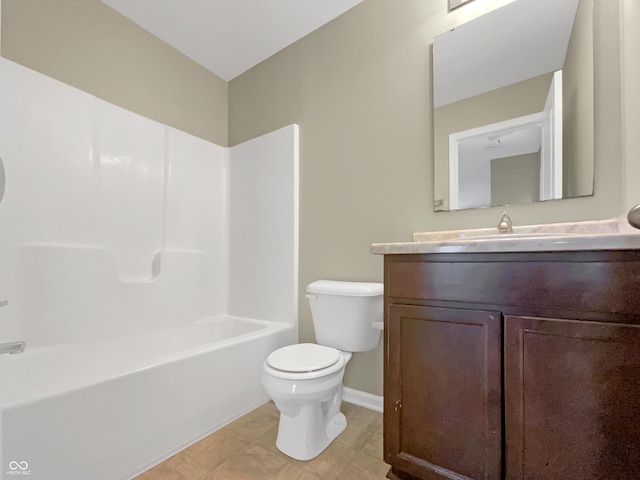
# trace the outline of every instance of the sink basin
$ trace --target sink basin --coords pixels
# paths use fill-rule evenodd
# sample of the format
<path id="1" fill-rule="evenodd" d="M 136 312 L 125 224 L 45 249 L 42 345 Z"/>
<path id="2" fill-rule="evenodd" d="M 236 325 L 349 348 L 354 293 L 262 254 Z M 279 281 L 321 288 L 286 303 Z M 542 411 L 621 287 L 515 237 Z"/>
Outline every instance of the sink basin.
<path id="1" fill-rule="evenodd" d="M 554 237 L 576 236 L 581 234 L 562 232 L 531 232 L 527 233 L 494 234 L 475 236 L 468 236 L 451 239 L 447 241 L 457 241 L 455 242 L 463 241 L 470 242 L 480 240 L 499 240 L 506 241 L 516 239 L 532 239 Z"/>

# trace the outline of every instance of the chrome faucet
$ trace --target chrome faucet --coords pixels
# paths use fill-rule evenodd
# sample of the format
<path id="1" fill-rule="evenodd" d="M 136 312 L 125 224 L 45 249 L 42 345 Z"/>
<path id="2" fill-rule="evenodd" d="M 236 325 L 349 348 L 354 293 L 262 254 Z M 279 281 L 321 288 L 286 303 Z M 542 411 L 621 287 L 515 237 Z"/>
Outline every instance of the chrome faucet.
<path id="1" fill-rule="evenodd" d="M 0 343 L 0 354 L 18 354 L 24 352 L 26 345 L 26 341 L 13 341 L 15 342 Z"/>
<path id="2" fill-rule="evenodd" d="M 509 216 L 506 211 L 502 211 L 501 216 L 497 229 L 499 234 L 506 234 L 513 233 L 512 222 Z"/>

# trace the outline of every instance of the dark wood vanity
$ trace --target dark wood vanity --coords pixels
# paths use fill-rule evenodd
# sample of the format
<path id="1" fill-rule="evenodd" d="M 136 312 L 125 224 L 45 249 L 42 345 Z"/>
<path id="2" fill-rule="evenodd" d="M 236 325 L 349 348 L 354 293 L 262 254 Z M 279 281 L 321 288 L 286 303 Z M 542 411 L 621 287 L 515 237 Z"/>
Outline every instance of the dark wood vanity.
<path id="1" fill-rule="evenodd" d="M 384 382 L 384 458 L 392 467 L 387 477 L 403 479 L 484 479 L 531 480 L 640 479 L 640 249 L 624 250 L 386 254 L 384 258 L 385 307 Z"/>

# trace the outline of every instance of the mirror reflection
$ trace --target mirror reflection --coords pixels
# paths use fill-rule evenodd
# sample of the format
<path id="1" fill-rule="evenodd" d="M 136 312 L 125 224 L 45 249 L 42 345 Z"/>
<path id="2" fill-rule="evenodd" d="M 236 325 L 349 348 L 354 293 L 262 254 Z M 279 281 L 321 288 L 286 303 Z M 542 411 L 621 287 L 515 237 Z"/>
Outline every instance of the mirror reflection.
<path id="1" fill-rule="evenodd" d="M 593 95 L 593 0 L 518 0 L 436 37 L 433 48 L 434 124 L 434 211 L 486 207 L 574 197 L 593 194 L 593 130 L 594 126 Z"/>
<path id="2" fill-rule="evenodd" d="M 1 156 L 0 159 L 0 203 L 2 200 L 4 195 L 5 185 L 5 174 L 4 167 Z"/>

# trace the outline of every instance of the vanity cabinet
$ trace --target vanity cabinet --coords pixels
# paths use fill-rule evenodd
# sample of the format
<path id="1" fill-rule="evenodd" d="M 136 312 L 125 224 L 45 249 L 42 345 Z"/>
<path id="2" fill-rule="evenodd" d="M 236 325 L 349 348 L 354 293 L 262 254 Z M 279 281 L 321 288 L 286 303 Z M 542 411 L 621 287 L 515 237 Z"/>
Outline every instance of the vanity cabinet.
<path id="1" fill-rule="evenodd" d="M 501 316 L 499 312 L 428 307 L 411 305 L 390 305 L 388 311 L 389 318 L 387 367 L 390 376 L 396 380 L 385 384 L 385 398 L 393 399 L 393 405 L 385 409 L 386 451 L 392 454 L 393 464 L 403 471 L 418 476 L 424 471 L 447 471 L 470 478 L 499 478 L 501 466 L 502 426 L 501 401 Z M 459 478 L 454 476 L 432 478 Z"/>
<path id="2" fill-rule="evenodd" d="M 507 442 L 506 470 L 508 478 L 609 479 L 640 479 L 640 325 L 630 324 L 507 316 L 505 322 L 505 427 Z"/>
<path id="3" fill-rule="evenodd" d="M 640 252 L 635 250 L 561 252 L 385 254 L 384 460 L 392 466 L 388 478 L 411 479 L 640 479 Z"/>

